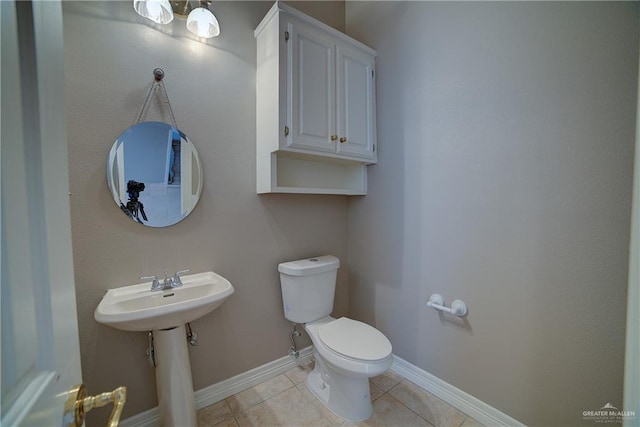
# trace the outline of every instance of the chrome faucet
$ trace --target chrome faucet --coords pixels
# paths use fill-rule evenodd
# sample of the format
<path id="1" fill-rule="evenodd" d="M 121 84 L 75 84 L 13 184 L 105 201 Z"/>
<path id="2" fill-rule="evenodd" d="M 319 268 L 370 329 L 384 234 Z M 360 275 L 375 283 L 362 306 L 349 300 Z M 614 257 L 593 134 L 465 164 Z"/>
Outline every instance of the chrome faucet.
<path id="1" fill-rule="evenodd" d="M 140 279 L 145 280 L 152 280 L 151 291 L 159 291 L 164 289 L 163 285 L 159 283 L 158 277 L 154 275 L 152 276 L 141 276 Z"/>
<path id="2" fill-rule="evenodd" d="M 169 289 L 173 287 L 173 279 L 168 277 L 168 273 L 166 272 L 165 271 L 165 276 L 163 281 L 163 285 L 162 289 Z"/>
<path id="3" fill-rule="evenodd" d="M 182 281 L 181 280 L 180 275 L 184 273 L 190 272 L 190 269 L 184 269 L 186 270 L 181 270 L 176 272 L 174 275 L 172 285 L 174 287 L 179 287 L 183 285 Z"/>
<path id="4" fill-rule="evenodd" d="M 163 281 L 161 284 L 157 276 L 143 276 L 139 279 L 146 280 L 152 280 L 151 291 L 160 291 L 169 289 L 179 287 L 183 285 L 180 276 L 182 274 L 190 271 L 189 269 L 177 271 L 174 275 L 173 278 L 169 277 L 167 272 L 165 272 L 165 276 Z"/>

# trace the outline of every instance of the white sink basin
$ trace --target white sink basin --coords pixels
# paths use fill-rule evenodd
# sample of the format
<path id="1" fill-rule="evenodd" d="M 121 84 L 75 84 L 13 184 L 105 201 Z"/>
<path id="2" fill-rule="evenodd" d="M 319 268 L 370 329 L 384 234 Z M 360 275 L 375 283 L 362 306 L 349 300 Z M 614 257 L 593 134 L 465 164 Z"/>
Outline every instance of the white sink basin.
<path id="1" fill-rule="evenodd" d="M 229 281 L 212 271 L 203 273 L 181 276 L 183 286 L 161 291 L 151 291 L 151 282 L 111 289 L 104 295 L 94 313 L 95 320 L 101 323 L 117 329 L 129 331 L 144 331 L 159 330 L 183 325 L 199 318 L 211 312 L 220 305 L 234 292 L 234 288 Z"/>

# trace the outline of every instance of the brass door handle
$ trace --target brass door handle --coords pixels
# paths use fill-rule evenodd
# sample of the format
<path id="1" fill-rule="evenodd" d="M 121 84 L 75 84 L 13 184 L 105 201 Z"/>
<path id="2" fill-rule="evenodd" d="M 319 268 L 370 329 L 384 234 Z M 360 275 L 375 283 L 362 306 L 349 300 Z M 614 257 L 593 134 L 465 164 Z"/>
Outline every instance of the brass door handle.
<path id="1" fill-rule="evenodd" d="M 347 138 L 345 137 L 341 137 L 340 140 L 341 143 L 345 143 L 347 140 Z"/>
<path id="2" fill-rule="evenodd" d="M 107 392 L 94 396 L 87 397 L 87 392 L 84 383 L 76 386 L 70 391 L 65 405 L 63 422 L 65 427 L 82 427 L 86 413 L 95 408 L 102 407 L 113 402 L 113 408 L 107 423 L 107 427 L 117 427 L 119 423 L 123 408 L 126 401 L 127 390 L 124 386 L 117 388 L 111 392 Z"/>
<path id="3" fill-rule="evenodd" d="M 338 138 L 338 136 L 336 135 L 332 135 L 331 137 L 331 141 L 336 141 Z"/>

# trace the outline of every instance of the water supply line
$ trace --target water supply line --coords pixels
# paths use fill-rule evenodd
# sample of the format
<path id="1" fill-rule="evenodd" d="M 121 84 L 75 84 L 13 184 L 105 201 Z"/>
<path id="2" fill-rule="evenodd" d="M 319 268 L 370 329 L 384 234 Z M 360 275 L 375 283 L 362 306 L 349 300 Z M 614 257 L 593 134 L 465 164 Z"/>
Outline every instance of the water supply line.
<path id="1" fill-rule="evenodd" d="M 197 333 L 193 332 L 191 328 L 190 323 L 186 323 L 187 335 L 187 339 L 188 343 L 192 346 L 198 346 L 198 338 Z"/>
<path id="2" fill-rule="evenodd" d="M 155 354 L 154 345 L 153 332 L 149 330 L 148 335 L 148 346 L 145 353 L 146 353 L 147 359 L 150 365 L 154 368 L 157 366 L 155 360 Z"/>
<path id="3" fill-rule="evenodd" d="M 288 355 L 294 357 L 292 358 L 298 359 L 299 357 L 299 351 L 297 351 L 297 348 L 296 343 L 294 337 L 298 337 L 302 335 L 301 334 L 297 329 L 297 324 L 293 323 L 293 330 L 290 334 L 290 340 L 292 344 L 289 348 L 288 351 Z"/>
<path id="4" fill-rule="evenodd" d="M 148 343 L 147 348 L 145 352 L 148 361 L 151 367 L 155 368 L 157 366 L 155 358 L 155 353 L 153 332 L 149 330 L 148 335 Z M 186 323 L 186 328 L 187 332 L 186 336 L 188 343 L 192 346 L 198 346 L 198 338 L 197 333 L 193 332 L 191 328 L 190 323 Z"/>

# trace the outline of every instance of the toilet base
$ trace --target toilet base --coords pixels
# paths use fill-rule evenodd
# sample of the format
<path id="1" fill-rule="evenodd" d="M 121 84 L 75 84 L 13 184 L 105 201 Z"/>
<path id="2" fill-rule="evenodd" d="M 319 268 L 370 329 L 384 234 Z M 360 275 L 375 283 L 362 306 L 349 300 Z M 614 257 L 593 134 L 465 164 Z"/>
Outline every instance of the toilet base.
<path id="1" fill-rule="evenodd" d="M 372 411 L 372 407 L 369 384 L 369 378 L 360 376 L 348 376 L 343 373 L 333 369 L 325 363 L 318 353 L 314 349 L 315 365 L 313 371 L 307 376 L 307 385 L 311 392 L 320 400 L 335 414 L 348 420 L 355 421 L 363 421 L 370 417 Z"/>

